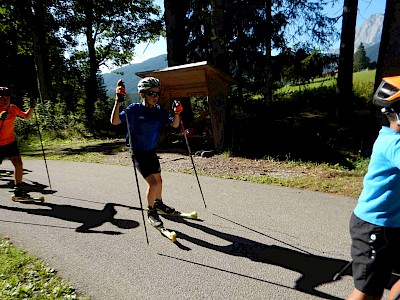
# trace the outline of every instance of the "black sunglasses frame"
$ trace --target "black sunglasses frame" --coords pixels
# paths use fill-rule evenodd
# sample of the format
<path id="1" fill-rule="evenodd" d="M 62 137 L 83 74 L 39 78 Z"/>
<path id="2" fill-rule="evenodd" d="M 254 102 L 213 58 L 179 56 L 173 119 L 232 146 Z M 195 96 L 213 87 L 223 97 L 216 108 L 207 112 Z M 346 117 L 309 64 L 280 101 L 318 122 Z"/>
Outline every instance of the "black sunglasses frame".
<path id="1" fill-rule="evenodd" d="M 160 92 L 150 91 L 146 91 L 145 94 L 149 96 L 155 97 L 158 96 L 159 97 L 160 96 Z"/>

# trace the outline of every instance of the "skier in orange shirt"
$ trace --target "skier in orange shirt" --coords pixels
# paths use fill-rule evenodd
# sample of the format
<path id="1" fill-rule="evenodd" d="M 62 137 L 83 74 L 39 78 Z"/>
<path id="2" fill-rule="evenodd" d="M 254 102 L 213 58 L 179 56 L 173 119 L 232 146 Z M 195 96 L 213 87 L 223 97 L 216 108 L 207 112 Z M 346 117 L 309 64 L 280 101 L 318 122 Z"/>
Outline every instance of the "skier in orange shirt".
<path id="1" fill-rule="evenodd" d="M 14 193 L 16 197 L 30 197 L 24 190 L 22 185 L 23 177 L 23 164 L 14 132 L 14 124 L 17 116 L 28 120 L 33 114 L 35 103 L 32 102 L 29 109 L 24 112 L 14 104 L 10 104 L 11 96 L 11 91 L 6 87 L 0 87 L 0 165 L 4 158 L 8 157 L 12 163 L 15 169 L 14 176 Z"/>

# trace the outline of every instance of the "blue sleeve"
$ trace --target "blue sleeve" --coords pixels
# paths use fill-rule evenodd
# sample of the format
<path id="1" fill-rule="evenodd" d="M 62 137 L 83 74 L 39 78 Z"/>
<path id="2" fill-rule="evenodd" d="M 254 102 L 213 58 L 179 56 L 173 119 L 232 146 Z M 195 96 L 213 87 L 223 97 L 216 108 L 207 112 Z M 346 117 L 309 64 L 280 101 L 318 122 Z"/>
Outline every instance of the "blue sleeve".
<path id="1" fill-rule="evenodd" d="M 119 115 L 121 122 L 122 123 L 126 123 L 126 111 L 124 108 L 119 114 Z"/>

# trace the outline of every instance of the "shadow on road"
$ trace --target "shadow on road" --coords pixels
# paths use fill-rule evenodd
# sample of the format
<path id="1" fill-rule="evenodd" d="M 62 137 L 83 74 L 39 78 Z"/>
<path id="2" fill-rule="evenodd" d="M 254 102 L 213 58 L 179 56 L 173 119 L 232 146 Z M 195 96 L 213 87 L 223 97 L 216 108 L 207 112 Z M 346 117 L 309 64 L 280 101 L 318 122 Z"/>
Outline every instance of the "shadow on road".
<path id="1" fill-rule="evenodd" d="M 56 191 L 46 189 L 50 186 L 42 184 L 38 182 L 27 179 L 24 178 L 23 187 L 25 191 L 30 192 L 35 192 L 40 193 L 44 195 L 52 194 L 56 193 Z M 4 183 L 0 183 L 0 188 L 8 188 L 12 189 L 14 185 L 14 171 L 4 170 L 0 170 L 0 181 Z M 30 170 L 24 169 L 24 175 L 25 175 L 31 172 Z"/>
<path id="2" fill-rule="evenodd" d="M 329 299 L 337 300 L 342 299 L 332 295 L 316 290 L 317 287 L 334 281 L 335 275 L 345 267 L 349 262 L 344 260 L 316 255 L 284 242 L 271 238 L 289 246 L 291 249 L 275 245 L 267 245 L 247 238 L 226 233 L 216 230 L 190 220 L 180 219 L 168 217 L 169 220 L 182 223 L 208 234 L 230 242 L 230 244 L 224 246 L 216 245 L 186 234 L 182 232 L 176 231 L 178 239 L 187 241 L 196 245 L 224 253 L 229 255 L 245 257 L 253 261 L 269 264 L 281 267 L 301 274 L 295 284 L 294 289 L 311 295 Z M 399 277 L 394 275 L 387 288 L 389 288 Z M 351 275 L 351 267 L 340 275 Z M 239 225 L 262 235 L 270 237 L 267 235 L 236 223 Z M 197 265 L 200 263 L 184 260 L 183 261 Z M 220 269 L 205 265 L 205 267 L 221 270 Z M 238 275 L 248 277 L 247 275 L 233 273 Z M 269 282 L 269 283 L 281 286 L 280 284 Z M 182 260 L 182 259 L 174 257 L 169 257 L 175 259 Z M 252 278 L 257 280 L 266 281 L 258 278 Z M 232 273 L 230 271 L 222 270 L 221 271 Z M 287 288 L 293 289 L 288 286 Z"/>
<path id="3" fill-rule="evenodd" d="M 118 235 L 123 233 L 118 231 L 98 230 L 92 229 L 102 225 L 107 222 L 109 222 L 115 226 L 122 229 L 132 229 L 138 227 L 139 223 L 137 221 L 114 218 L 117 213 L 115 206 L 122 206 L 114 203 L 106 203 L 102 210 L 91 209 L 83 207 L 79 207 L 70 205 L 64 205 L 42 202 L 44 203 L 34 202 L 28 202 L 33 205 L 43 207 L 45 208 L 32 208 L 12 207 L 0 205 L 0 209 L 3 209 L 13 211 L 24 212 L 28 214 L 45 216 L 83 224 L 74 231 L 82 233 L 99 233 L 113 235 Z"/>

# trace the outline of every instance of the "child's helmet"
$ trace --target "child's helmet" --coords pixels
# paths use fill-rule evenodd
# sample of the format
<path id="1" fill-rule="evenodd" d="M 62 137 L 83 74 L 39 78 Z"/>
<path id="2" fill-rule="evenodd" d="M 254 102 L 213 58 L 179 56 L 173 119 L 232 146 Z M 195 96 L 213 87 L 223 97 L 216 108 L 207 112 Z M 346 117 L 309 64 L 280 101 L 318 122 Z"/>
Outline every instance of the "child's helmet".
<path id="1" fill-rule="evenodd" d="M 0 97 L 3 96 L 11 96 L 11 91 L 6 87 L 0 87 Z"/>
<path id="2" fill-rule="evenodd" d="M 373 103 L 379 107 L 388 108 L 400 107 L 400 76 L 395 76 L 391 77 L 384 77 L 381 83 L 377 89 L 373 97 Z"/>
<path id="3" fill-rule="evenodd" d="M 154 87 L 160 87 L 161 85 L 159 79 L 152 77 L 146 77 L 142 79 L 141 79 L 138 84 L 138 92 L 140 93 Z"/>

